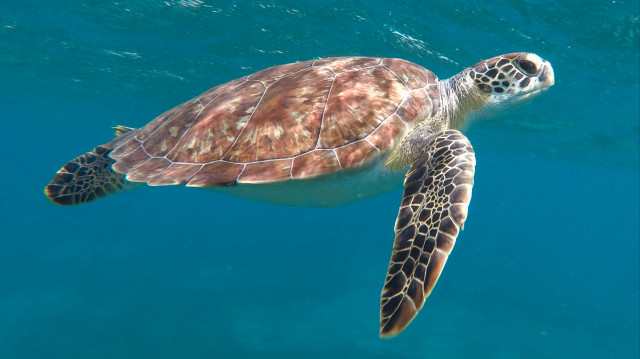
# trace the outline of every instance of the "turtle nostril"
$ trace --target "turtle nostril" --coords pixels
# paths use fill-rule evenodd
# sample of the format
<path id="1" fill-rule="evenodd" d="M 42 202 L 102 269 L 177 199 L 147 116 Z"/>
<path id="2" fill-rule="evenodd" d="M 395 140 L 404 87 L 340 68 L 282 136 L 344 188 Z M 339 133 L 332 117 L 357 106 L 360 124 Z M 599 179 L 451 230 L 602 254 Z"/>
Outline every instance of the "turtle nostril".
<path id="1" fill-rule="evenodd" d="M 542 67 L 543 67 L 540 76 L 539 74 L 539 79 L 541 83 L 545 83 L 549 85 L 547 86 L 552 86 L 554 83 L 554 73 L 552 68 L 548 62 L 545 62 Z"/>
<path id="2" fill-rule="evenodd" d="M 543 69 L 540 75 L 539 74 L 539 79 L 544 82 L 548 77 L 548 75 L 546 69 L 547 68 Z"/>

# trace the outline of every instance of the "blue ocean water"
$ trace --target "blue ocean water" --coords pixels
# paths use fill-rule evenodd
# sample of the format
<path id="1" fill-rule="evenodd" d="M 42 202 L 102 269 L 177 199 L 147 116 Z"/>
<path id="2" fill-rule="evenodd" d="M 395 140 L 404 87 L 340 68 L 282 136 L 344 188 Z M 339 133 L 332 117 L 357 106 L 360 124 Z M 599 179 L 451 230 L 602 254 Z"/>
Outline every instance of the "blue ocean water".
<path id="1" fill-rule="evenodd" d="M 66 1 L 0 0 L 0 153 L 2 157 L 0 220 L 0 358 L 639 358 L 639 87 L 640 21 L 637 1 L 326 1 L 322 2 L 174 0 Z M 553 63 L 557 85 L 534 101 L 474 122 L 466 131 L 477 153 L 477 173 L 468 220 L 435 290 L 414 322 L 395 339 L 378 339 L 379 296 L 389 258 L 400 191 L 347 206 L 329 209 L 277 206 L 180 187 L 145 188 L 73 208 L 52 205 L 41 192 L 61 164 L 113 137 L 112 125 L 142 126 L 159 114 L 216 85 L 273 65 L 322 57 L 352 55 L 399 57 L 419 63 L 445 79 L 478 60 L 513 51 L 534 51 Z"/>

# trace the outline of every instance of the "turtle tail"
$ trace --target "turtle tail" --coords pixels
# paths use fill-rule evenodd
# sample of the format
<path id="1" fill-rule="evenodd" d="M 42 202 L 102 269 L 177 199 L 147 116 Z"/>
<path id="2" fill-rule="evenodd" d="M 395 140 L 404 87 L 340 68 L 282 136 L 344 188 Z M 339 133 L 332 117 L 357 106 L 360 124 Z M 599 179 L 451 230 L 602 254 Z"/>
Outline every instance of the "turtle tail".
<path id="1" fill-rule="evenodd" d="M 86 153 L 70 161 L 59 170 L 45 189 L 46 196 L 53 202 L 60 205 L 75 205 L 89 202 L 102 197 L 118 192 L 131 183 L 125 179 L 125 175 L 115 172 L 111 166 L 115 161 L 106 155 L 111 151 L 103 146 L 98 146 L 92 151 Z"/>

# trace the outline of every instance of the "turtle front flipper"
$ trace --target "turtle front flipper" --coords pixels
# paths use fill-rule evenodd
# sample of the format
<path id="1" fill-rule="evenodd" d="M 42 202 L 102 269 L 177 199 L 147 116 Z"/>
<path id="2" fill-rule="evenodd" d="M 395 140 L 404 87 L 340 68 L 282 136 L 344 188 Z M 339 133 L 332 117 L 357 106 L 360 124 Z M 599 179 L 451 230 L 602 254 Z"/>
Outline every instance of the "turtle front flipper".
<path id="1" fill-rule="evenodd" d="M 475 167 L 475 158 L 473 149 L 467 138 L 457 130 L 447 130 L 433 136 L 426 145 L 425 151 L 412 165 L 405 178 L 403 196 L 395 226 L 395 240 L 386 278 L 381 297 L 381 337 L 391 337 L 402 331 L 417 314 L 434 287 L 453 247 L 460 229 L 463 225 L 466 218 L 472 190 Z"/>
<path id="2" fill-rule="evenodd" d="M 111 166 L 115 161 L 107 156 L 110 151 L 106 147 L 98 146 L 92 151 L 84 154 L 67 163 L 59 170 L 45 189 L 45 193 L 48 198 L 56 204 L 65 205 L 75 205 L 92 201 L 99 198 L 112 194 L 121 190 L 131 182 L 125 180 L 124 175 L 114 171 Z"/>

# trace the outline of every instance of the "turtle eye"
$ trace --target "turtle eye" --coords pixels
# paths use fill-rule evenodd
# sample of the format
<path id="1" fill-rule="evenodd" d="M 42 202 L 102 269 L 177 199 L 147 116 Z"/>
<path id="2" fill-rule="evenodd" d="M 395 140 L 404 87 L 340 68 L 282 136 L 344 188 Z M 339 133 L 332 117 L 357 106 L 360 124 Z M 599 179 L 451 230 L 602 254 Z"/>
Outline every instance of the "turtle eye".
<path id="1" fill-rule="evenodd" d="M 527 75 L 531 76 L 535 76 L 537 75 L 539 71 L 535 63 L 531 61 L 524 59 L 517 61 L 517 63 L 519 68 Z"/>

